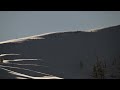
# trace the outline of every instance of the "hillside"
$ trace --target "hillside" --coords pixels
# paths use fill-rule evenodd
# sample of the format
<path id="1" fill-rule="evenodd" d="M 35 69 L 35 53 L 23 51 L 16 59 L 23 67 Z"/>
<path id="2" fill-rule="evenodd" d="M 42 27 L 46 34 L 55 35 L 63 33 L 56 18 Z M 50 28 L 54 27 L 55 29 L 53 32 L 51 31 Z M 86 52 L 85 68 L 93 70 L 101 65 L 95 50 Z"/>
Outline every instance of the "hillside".
<path id="1" fill-rule="evenodd" d="M 115 79 L 116 78 L 120 78 L 120 48 L 120 25 L 116 26 L 114 26 L 97 30 L 96 30 L 89 32 L 78 31 L 64 32 L 58 32 L 41 35 L 37 35 L 24 38 L 11 40 L 2 42 L 0 42 L 0 53 L 1 55 L 4 59 L 3 63 L 0 64 L 0 78 L 12 78 L 17 78 L 46 79 L 45 76 L 47 76 L 47 79 L 55 78 L 56 79 L 62 79 L 60 78 L 67 79 L 86 79 L 101 78 L 101 73 L 97 77 L 96 72 L 97 74 L 96 68 L 100 66 L 100 70 L 103 70 L 98 72 L 103 72 L 104 74 L 102 78 L 106 78 L 107 79 L 111 78 Z M 18 55 L 7 55 L 8 54 L 20 54 Z"/>

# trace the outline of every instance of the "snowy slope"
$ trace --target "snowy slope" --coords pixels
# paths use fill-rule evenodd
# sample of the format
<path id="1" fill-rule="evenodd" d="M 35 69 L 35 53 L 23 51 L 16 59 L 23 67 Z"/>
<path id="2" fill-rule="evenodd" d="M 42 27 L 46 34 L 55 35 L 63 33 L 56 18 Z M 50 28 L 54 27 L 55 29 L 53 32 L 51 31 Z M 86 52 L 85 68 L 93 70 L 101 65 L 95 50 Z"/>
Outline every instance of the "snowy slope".
<path id="1" fill-rule="evenodd" d="M 120 78 L 119 71 L 120 73 L 120 66 L 119 68 L 120 62 L 120 27 L 119 25 L 117 26 L 110 27 L 108 28 L 104 28 L 99 30 L 95 30 L 91 32 L 73 31 L 75 32 L 58 32 L 41 35 L 37 35 L 30 37 L 19 39 L 11 40 L 3 42 L 0 42 L 0 54 L 19 54 L 19 56 L 13 55 L 3 56 L 5 62 L 0 64 L 0 78 L 25 78 L 40 79 L 45 78 L 45 76 L 49 77 L 49 79 L 51 78 L 62 79 L 60 78 L 69 79 L 78 79 L 85 78 L 83 79 L 91 78 L 95 78 L 93 74 L 94 72 L 93 68 L 97 61 L 97 59 L 104 64 L 105 64 L 104 71 L 104 78 Z"/>

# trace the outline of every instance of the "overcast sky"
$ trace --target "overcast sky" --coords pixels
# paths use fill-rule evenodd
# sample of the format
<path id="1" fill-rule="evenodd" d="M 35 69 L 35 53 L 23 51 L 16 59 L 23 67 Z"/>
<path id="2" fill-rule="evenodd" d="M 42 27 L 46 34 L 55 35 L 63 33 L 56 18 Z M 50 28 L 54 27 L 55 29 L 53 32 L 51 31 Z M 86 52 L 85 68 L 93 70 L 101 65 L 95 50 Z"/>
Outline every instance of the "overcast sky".
<path id="1" fill-rule="evenodd" d="M 13 39 L 24 37 L 28 36 L 35 35 L 52 32 L 65 31 L 86 30 L 97 28 L 106 27 L 117 25 L 120 25 L 120 11 L 0 11 L 0 41 L 8 40 Z"/>

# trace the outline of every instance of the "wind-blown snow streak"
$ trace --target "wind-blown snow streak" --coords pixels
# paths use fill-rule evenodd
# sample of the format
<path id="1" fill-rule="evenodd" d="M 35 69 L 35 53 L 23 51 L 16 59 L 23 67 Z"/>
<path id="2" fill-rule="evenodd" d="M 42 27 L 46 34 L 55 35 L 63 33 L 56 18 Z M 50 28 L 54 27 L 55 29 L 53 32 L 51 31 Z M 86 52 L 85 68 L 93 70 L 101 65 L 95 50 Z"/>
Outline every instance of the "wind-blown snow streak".
<path id="1" fill-rule="evenodd" d="M 14 63 L 10 63 L 7 61 L 8 62 L 3 62 L 7 64 L 7 65 L 12 64 L 18 65 L 29 66 L 38 66 L 45 67 L 49 67 L 47 66 L 35 64 L 24 64 Z"/>
<path id="2" fill-rule="evenodd" d="M 50 76 L 37 77 L 35 77 L 23 74 L 16 72 L 13 71 L 8 69 L 2 68 L 0 68 L 7 71 L 12 74 L 20 76 L 15 78 L 18 79 L 28 79 L 26 78 L 33 79 L 64 79 L 62 78 L 61 78 L 53 76 L 50 75 Z M 22 78 L 23 76 L 25 78 Z M 22 77 L 20 77 L 21 75 Z"/>
<path id="3" fill-rule="evenodd" d="M 49 74 L 48 74 L 36 71 L 24 68 L 15 67 L 9 66 L 0 65 L 0 67 L 6 67 L 10 68 L 23 69 L 24 70 L 33 72 L 38 73 L 49 76 L 54 76 Z"/>
<path id="4" fill-rule="evenodd" d="M 15 60 L 4 60 L 3 63 L 9 63 L 9 62 L 18 62 L 18 61 L 40 61 L 43 62 L 43 60 L 40 59 L 15 59 Z M 1 56 L 4 56 L 4 55 L 1 55 Z M 6 56 L 6 55 L 5 56 Z"/>
<path id="5" fill-rule="evenodd" d="M 5 56 L 17 55 L 21 55 L 19 54 L 1 54 L 0 57 Z"/>

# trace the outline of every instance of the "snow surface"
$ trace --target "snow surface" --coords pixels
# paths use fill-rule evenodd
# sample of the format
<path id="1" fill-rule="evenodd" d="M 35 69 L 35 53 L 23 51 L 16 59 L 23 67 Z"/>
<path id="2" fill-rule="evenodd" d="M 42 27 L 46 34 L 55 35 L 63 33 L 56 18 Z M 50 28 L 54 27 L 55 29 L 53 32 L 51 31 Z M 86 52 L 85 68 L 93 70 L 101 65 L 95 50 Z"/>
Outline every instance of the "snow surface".
<path id="1" fill-rule="evenodd" d="M 113 79 L 120 78 L 120 25 L 116 26 L 114 26 L 97 30 L 93 30 L 86 32 L 80 31 L 60 32 L 56 32 L 39 35 L 32 36 L 20 39 L 8 40 L 9 41 L 0 42 L 0 56 L 4 58 L 4 59 L 3 63 L 0 63 L 0 78 L 3 79 L 96 79 L 93 75 L 93 68 L 97 61 L 97 59 L 106 65 L 104 68 L 104 78 L 107 79 L 111 78 Z"/>

